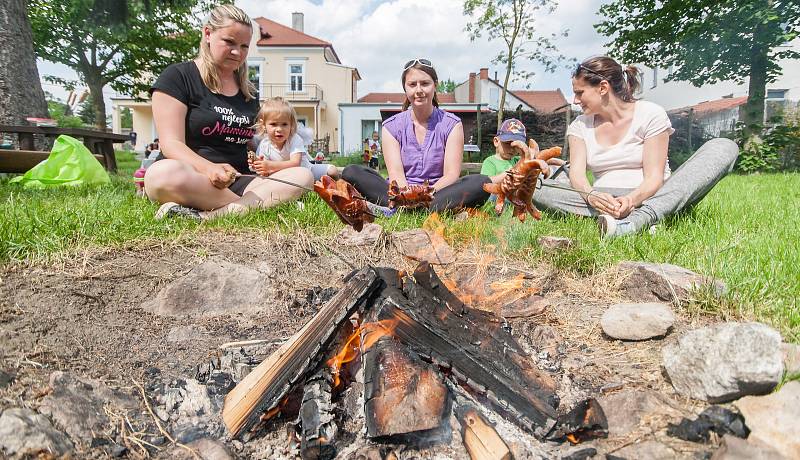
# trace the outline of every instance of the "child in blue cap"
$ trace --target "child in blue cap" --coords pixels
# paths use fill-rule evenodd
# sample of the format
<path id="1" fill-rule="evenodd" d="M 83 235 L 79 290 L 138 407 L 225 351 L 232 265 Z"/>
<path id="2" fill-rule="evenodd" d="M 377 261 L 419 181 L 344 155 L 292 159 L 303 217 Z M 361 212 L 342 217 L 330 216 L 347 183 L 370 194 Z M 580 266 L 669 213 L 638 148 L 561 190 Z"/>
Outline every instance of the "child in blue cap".
<path id="1" fill-rule="evenodd" d="M 515 141 L 520 141 L 523 149 L 527 144 L 526 128 L 523 123 L 516 119 L 512 118 L 504 121 L 493 140 L 496 153 L 483 161 L 480 174 L 490 177 L 496 183 L 495 176 L 499 180 L 506 171 L 512 167 L 519 161 L 521 152 L 520 148 L 511 144 Z"/>

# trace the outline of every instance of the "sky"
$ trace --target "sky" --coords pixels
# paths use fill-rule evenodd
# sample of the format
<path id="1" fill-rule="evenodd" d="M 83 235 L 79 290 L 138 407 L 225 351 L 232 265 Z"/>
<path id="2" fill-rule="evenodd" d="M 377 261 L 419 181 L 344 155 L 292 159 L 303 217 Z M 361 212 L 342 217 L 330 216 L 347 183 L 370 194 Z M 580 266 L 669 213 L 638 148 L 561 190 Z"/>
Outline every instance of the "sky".
<path id="1" fill-rule="evenodd" d="M 236 4 L 253 17 L 262 16 L 291 27 L 292 12 L 303 12 L 305 33 L 331 43 L 343 64 L 357 68 L 362 78 L 358 85 L 358 97 L 370 92 L 401 92 L 400 76 L 404 62 L 416 58 L 426 58 L 432 61 L 441 80 L 451 79 L 457 83 L 465 82 L 470 72 L 477 72 L 479 68 L 488 67 L 490 77 L 494 77 L 496 71 L 501 83 L 505 69 L 490 62 L 505 45 L 501 39 L 490 41 L 484 37 L 471 41 L 465 29 L 467 19 L 463 14 L 463 0 L 315 0 L 236 0 Z M 573 61 L 604 53 L 603 44 L 609 40 L 597 34 L 592 26 L 601 19 L 596 15 L 599 7 L 610 0 L 561 0 L 554 13 L 540 12 L 536 22 L 537 32 L 546 36 L 568 30 L 568 37 L 557 37 L 555 44 L 560 53 Z M 523 61 L 519 67 L 537 73 L 532 79 L 510 83 L 510 89 L 547 90 L 559 88 L 571 102 L 570 68 L 562 67 L 554 73 L 544 73 L 542 65 Z M 62 65 L 39 61 L 40 76 L 53 75 L 75 79 L 75 73 Z M 67 93 L 57 86 L 43 82 L 44 90 L 63 100 Z M 113 90 L 106 86 L 105 93 L 108 111 Z"/>

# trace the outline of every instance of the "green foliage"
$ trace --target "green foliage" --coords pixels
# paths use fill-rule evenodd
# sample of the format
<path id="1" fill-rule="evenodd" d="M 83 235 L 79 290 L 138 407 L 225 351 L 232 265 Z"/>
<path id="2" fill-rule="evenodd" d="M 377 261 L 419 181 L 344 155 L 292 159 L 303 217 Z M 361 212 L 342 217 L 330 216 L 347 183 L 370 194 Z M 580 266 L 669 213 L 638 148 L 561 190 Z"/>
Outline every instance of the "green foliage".
<path id="1" fill-rule="evenodd" d="M 66 104 L 57 101 L 49 100 L 48 105 L 49 114 L 50 118 L 55 119 L 59 127 L 74 128 L 79 128 L 83 127 L 83 121 L 79 117 L 72 115 L 66 115 L 68 107 Z"/>
<path id="2" fill-rule="evenodd" d="M 735 133 L 736 139 L 743 147 L 736 166 L 737 170 L 746 173 L 796 169 L 800 166 L 800 125 L 791 121 L 787 123 L 765 128 L 759 127 L 762 132 L 761 136 L 748 136 L 748 131 L 743 124 L 739 124 Z"/>
<path id="3" fill-rule="evenodd" d="M 121 128 L 126 129 L 132 129 L 132 110 L 127 107 L 122 107 L 120 111 L 120 118 Z"/>
<path id="4" fill-rule="evenodd" d="M 495 64 L 504 64 L 506 71 L 501 97 L 498 109 L 497 126 L 501 124 L 509 82 L 520 80 L 531 82 L 535 72 L 522 70 L 517 67 L 520 60 L 540 63 L 548 73 L 554 71 L 567 58 L 559 53 L 555 44 L 558 36 L 567 36 L 569 32 L 565 29 L 560 34 L 542 35 L 536 30 L 536 19 L 542 11 L 546 14 L 552 13 L 558 4 L 557 0 L 464 0 L 463 11 L 470 21 L 466 26 L 466 30 L 473 41 L 485 34 L 489 40 L 502 39 L 506 45 L 504 50 L 499 52 L 491 61 Z"/>
<path id="5" fill-rule="evenodd" d="M 154 75 L 159 75 L 167 65 L 189 59 L 195 54 L 199 38 L 199 19 L 215 4 L 214 0 L 135 1 L 115 2 L 108 0 L 67 0 L 55 2 L 48 0 L 29 0 L 27 13 L 31 23 L 36 54 L 43 59 L 68 66 L 77 72 L 81 84 L 88 86 L 94 99 L 99 102 L 95 106 L 98 115 L 104 123 L 105 113 L 102 96 L 102 88 L 107 84 L 120 93 L 139 98 L 148 88 Z M 76 83 L 51 76 L 49 80 L 68 85 Z M 124 12 L 124 18 L 120 18 L 120 11 Z"/>
<path id="6" fill-rule="evenodd" d="M 97 114 L 94 103 L 92 99 L 93 98 L 89 98 L 80 104 L 79 117 L 85 124 L 90 125 L 94 125 L 96 120 Z"/>
<path id="7" fill-rule="evenodd" d="M 439 81 L 436 91 L 439 93 L 453 93 L 457 85 L 453 80 L 448 78 L 449 79 Z"/>
<path id="8" fill-rule="evenodd" d="M 800 54 L 790 48 L 780 47 L 798 36 L 800 25 L 800 2 L 793 0 L 616 0 L 602 6 L 598 13 L 606 18 L 595 26 L 598 32 L 612 39 L 609 44 L 613 54 L 625 62 L 638 63 L 661 68 L 673 67 L 674 71 L 668 79 L 689 81 L 698 86 L 724 80 L 739 82 L 750 81 L 750 97 L 745 114 L 749 125 L 763 115 L 763 102 L 766 83 L 773 82 L 781 74 L 780 59 L 797 59 Z"/>

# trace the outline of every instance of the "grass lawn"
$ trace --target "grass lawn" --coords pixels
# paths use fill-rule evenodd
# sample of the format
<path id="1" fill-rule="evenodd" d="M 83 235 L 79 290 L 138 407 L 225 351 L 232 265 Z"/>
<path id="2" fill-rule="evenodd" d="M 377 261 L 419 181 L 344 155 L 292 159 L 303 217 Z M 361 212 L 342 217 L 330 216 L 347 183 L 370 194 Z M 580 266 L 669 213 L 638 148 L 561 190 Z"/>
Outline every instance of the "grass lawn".
<path id="1" fill-rule="evenodd" d="M 561 269 L 580 274 L 594 274 L 621 260 L 640 260 L 671 263 L 723 279 L 730 290 L 721 300 L 702 295 L 689 307 L 692 311 L 734 318 L 743 317 L 766 321 L 780 329 L 788 341 L 800 342 L 800 243 L 800 174 L 764 174 L 726 177 L 693 211 L 661 223 L 655 233 L 605 242 L 599 240 L 594 221 L 587 219 L 544 216 L 542 221 L 517 222 L 508 213 L 498 218 L 473 218 L 459 223 L 445 215 L 446 234 L 451 243 L 457 245 L 477 240 L 494 245 L 511 256 L 533 262 L 544 256 Z M 27 190 L 8 184 L 8 179 L 0 179 L 0 264 L 18 260 L 42 260 L 69 255 L 88 246 L 111 246 L 133 241 L 188 238 L 207 227 L 228 230 L 274 230 L 291 232 L 298 228 L 317 234 L 333 234 L 342 226 L 324 203 L 313 194 L 304 196 L 305 210 L 292 205 L 202 224 L 183 220 L 155 221 L 153 215 L 157 207 L 133 194 L 132 173 L 139 165 L 129 153 L 119 152 L 120 173 L 110 185 L 97 188 L 69 188 L 46 190 Z M 577 248 L 553 256 L 544 254 L 536 245 L 536 238 L 542 235 L 558 235 L 576 239 Z M 426 216 L 419 213 L 407 213 L 378 221 L 390 230 L 399 230 L 421 226 Z"/>

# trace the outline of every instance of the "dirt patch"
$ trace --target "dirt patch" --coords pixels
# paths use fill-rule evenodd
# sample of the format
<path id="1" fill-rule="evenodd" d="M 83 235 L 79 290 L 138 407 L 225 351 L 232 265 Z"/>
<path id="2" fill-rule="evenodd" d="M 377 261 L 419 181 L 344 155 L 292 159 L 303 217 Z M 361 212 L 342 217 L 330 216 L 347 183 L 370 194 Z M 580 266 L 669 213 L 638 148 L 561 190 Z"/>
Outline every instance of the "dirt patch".
<path id="1" fill-rule="evenodd" d="M 163 379 L 194 378 L 199 367 L 218 355 L 221 343 L 260 338 L 278 343 L 299 329 L 316 310 L 311 299 L 323 289 L 340 287 L 343 278 L 354 268 L 369 264 L 412 270 L 417 263 L 403 258 L 381 239 L 372 247 L 340 247 L 330 238 L 313 238 L 301 233 L 291 237 L 258 233 L 232 234 L 210 232 L 191 242 L 141 248 L 89 251 L 76 258 L 53 265 L 13 265 L 0 268 L 0 347 L 3 351 L 2 370 L 14 379 L 0 389 L 0 411 L 17 406 L 37 409 L 48 390 L 50 373 L 59 370 L 102 381 L 111 387 L 137 395 L 135 382 L 146 384 L 157 368 Z M 559 393 L 563 406 L 570 407 L 582 398 L 633 389 L 649 389 L 669 396 L 684 414 L 699 412 L 699 408 L 678 397 L 660 373 L 660 350 L 665 341 L 619 342 L 604 337 L 598 321 L 606 306 L 621 299 L 614 274 L 601 274 L 589 279 L 570 279 L 546 264 L 530 267 L 511 260 L 489 259 L 483 253 L 462 248 L 455 264 L 438 270 L 443 278 L 462 279 L 478 273 L 485 274 L 485 283 L 523 276 L 527 288 L 538 288 L 550 302 L 543 315 L 509 320 L 513 333 L 539 367 L 554 373 L 561 382 Z M 165 286 L 211 257 L 265 271 L 273 288 L 268 321 L 236 313 L 219 316 L 182 318 L 156 316 L 141 307 Z M 663 435 L 667 420 L 661 420 L 632 435 L 595 442 L 600 451 L 612 451 L 642 439 L 658 439 L 679 452 L 697 451 L 699 446 L 674 443 Z M 284 452 L 285 432 L 282 428 L 248 444 L 228 443 L 238 456 L 260 455 L 252 449 L 275 443 L 270 452 Z M 76 450 L 80 457 L 105 456 L 108 448 L 83 445 Z M 693 326 L 679 319 L 670 338 Z"/>

